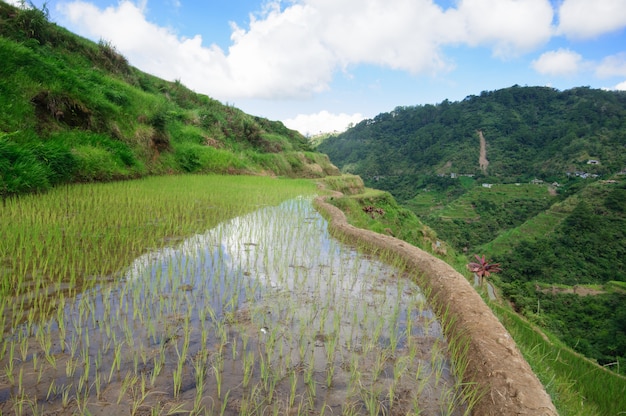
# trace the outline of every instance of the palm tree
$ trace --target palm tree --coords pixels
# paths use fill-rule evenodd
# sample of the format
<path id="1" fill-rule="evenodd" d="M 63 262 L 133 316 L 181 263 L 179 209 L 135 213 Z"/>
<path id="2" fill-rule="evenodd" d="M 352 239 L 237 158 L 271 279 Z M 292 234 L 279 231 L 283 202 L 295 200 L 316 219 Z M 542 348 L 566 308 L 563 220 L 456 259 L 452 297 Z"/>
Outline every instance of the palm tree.
<path id="1" fill-rule="evenodd" d="M 496 273 L 501 271 L 500 264 L 498 263 L 490 263 L 486 260 L 484 255 L 481 257 L 474 255 L 478 262 L 471 262 L 467 264 L 467 268 L 472 272 L 479 277 L 479 284 L 482 285 L 483 279 L 484 277 L 488 277 L 491 273 Z"/>

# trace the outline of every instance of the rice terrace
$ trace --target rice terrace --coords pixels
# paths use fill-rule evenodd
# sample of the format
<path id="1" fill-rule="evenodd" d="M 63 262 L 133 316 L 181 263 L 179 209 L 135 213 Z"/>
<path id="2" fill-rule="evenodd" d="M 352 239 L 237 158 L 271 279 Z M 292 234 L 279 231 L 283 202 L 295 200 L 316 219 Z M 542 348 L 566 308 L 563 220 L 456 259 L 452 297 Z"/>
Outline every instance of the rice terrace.
<path id="1" fill-rule="evenodd" d="M 313 208 L 312 198 L 318 191 L 313 181 L 221 176 L 174 176 L 116 183 L 63 186 L 42 195 L 29 195 L 6 200 L 1 209 L 5 233 L 2 240 L 2 343 L 0 347 L 0 413 L 5 414 L 430 414 L 462 415 L 468 413 L 481 393 L 463 383 L 465 344 L 447 342 L 441 325 L 407 266 L 376 257 L 330 237 L 326 220 Z M 451 348 L 460 360 L 450 361 Z"/>
<path id="2" fill-rule="evenodd" d="M 626 414 L 626 96 L 623 71 L 610 71 L 623 63 L 624 21 L 608 24 L 620 14 L 615 2 L 503 2 L 484 20 L 484 2 L 371 2 L 343 8 L 329 2 L 224 2 L 218 6 L 190 2 L 121 2 L 109 4 L 0 0 L 0 398 L 0 415 L 261 415 L 596 416 Z M 579 78 L 549 70 L 564 58 L 585 64 Z M 580 23 L 565 25 L 571 4 L 585 3 Z M 504 77 L 474 77 L 476 64 Z M 194 19 L 215 19 L 197 26 L 184 22 L 183 9 Z M 423 78 L 432 62 L 446 77 Z M 579 37 L 591 15 L 596 31 Z M 502 44 L 516 59 L 501 59 Z"/>

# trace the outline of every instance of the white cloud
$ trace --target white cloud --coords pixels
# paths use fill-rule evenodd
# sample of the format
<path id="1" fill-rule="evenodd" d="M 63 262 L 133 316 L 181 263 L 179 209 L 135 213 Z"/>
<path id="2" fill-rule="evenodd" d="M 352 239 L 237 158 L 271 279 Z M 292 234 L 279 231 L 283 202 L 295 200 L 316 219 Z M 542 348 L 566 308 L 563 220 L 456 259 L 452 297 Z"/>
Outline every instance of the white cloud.
<path id="1" fill-rule="evenodd" d="M 612 76 L 626 77 L 626 51 L 618 54 L 609 56 L 604 58 L 601 62 L 596 68 L 596 76 L 603 78 L 614 77 Z"/>
<path id="2" fill-rule="evenodd" d="M 615 31 L 626 27 L 626 0 L 563 0 L 559 10 L 559 20 L 558 33 L 565 35 L 572 38 L 593 38 L 603 34 Z"/>
<path id="3" fill-rule="evenodd" d="M 350 124 L 356 124 L 366 118 L 359 113 L 356 113 L 351 115 L 343 113 L 337 114 L 333 114 L 325 110 L 314 114 L 300 114 L 292 119 L 283 120 L 283 124 L 292 129 L 297 130 L 306 136 L 316 135 L 320 133 L 337 132 L 342 132 L 346 130 Z"/>
<path id="4" fill-rule="evenodd" d="M 459 7 L 459 13 L 463 16 L 466 27 L 466 42 L 471 45 L 482 44 L 492 45 L 495 55 L 505 57 L 527 52 L 547 42 L 552 35 L 553 8 L 548 0 L 461 0 Z"/>
<path id="5" fill-rule="evenodd" d="M 583 59 L 581 55 L 568 49 L 558 49 L 560 50 L 546 52 L 541 55 L 538 59 L 533 61 L 531 65 L 538 72 L 545 75 L 567 75 L 574 75 L 580 71 L 583 64 Z"/>
<path id="6" fill-rule="evenodd" d="M 95 39 L 103 38 L 109 41 L 137 67 L 166 79 L 178 79 L 191 88 L 219 99 L 305 97 L 328 89 L 336 72 L 361 64 L 371 64 L 417 74 L 435 74 L 451 70 L 455 65 L 442 51 L 443 46 L 465 45 L 490 47 L 496 56 L 507 57 L 527 52 L 545 43 L 551 37 L 553 12 L 549 0 L 460 0 L 456 6 L 445 9 L 428 0 L 292 0 L 285 5 L 278 0 L 270 0 L 262 12 L 250 16 L 249 27 L 232 26 L 231 44 L 226 51 L 214 44 L 207 46 L 200 35 L 189 38 L 179 37 L 173 29 L 159 26 L 146 20 L 145 3 L 138 5 L 128 0 L 121 0 L 116 6 L 101 9 L 83 0 L 59 3 L 58 9 L 66 26 L 82 35 Z"/>
<path id="7" fill-rule="evenodd" d="M 622 91 L 626 91 L 626 81 L 624 81 L 616 85 L 613 89 Z"/>

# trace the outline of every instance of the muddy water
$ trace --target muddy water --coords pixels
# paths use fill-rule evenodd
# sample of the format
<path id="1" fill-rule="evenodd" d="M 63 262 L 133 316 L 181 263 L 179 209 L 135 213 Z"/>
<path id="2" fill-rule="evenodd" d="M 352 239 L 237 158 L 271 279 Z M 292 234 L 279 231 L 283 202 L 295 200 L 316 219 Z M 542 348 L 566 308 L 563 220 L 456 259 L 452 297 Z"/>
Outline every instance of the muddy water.
<path id="1" fill-rule="evenodd" d="M 440 325 L 408 274 L 330 238 L 325 220 L 313 209 L 309 199 L 296 199 L 225 222 L 204 234 L 195 236 L 178 245 L 140 257 L 129 267 L 120 281 L 59 302 L 55 320 L 19 327 L 3 335 L 0 380 L 0 410 L 4 413 L 32 414 L 54 412 L 61 414 L 170 414 L 178 412 L 206 414 L 408 414 L 462 414 L 457 381 L 452 376 Z"/>

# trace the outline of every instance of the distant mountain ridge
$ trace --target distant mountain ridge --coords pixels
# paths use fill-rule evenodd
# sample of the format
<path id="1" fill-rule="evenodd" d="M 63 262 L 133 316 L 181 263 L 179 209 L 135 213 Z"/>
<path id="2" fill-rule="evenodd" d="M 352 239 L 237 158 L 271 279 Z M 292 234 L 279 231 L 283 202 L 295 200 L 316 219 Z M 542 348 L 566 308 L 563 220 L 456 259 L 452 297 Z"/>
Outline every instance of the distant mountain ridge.
<path id="1" fill-rule="evenodd" d="M 597 90 L 584 87 L 561 91 L 546 87 L 512 87 L 470 96 L 459 102 L 444 101 L 440 104 L 398 108 L 361 122 L 345 132 L 328 138 L 316 148 L 329 155 L 332 162 L 344 171 L 362 176 L 366 184 L 390 191 L 402 200 L 410 199 L 414 195 L 403 182 L 408 178 L 417 183 L 416 177 L 422 175 L 441 175 L 464 174 L 487 178 L 491 182 L 522 182 L 537 178 L 551 181 L 566 177 L 567 173 L 584 172 L 600 175 L 614 173 L 626 167 L 626 92 Z M 485 137 L 488 166 L 481 170 L 479 133 Z"/>

